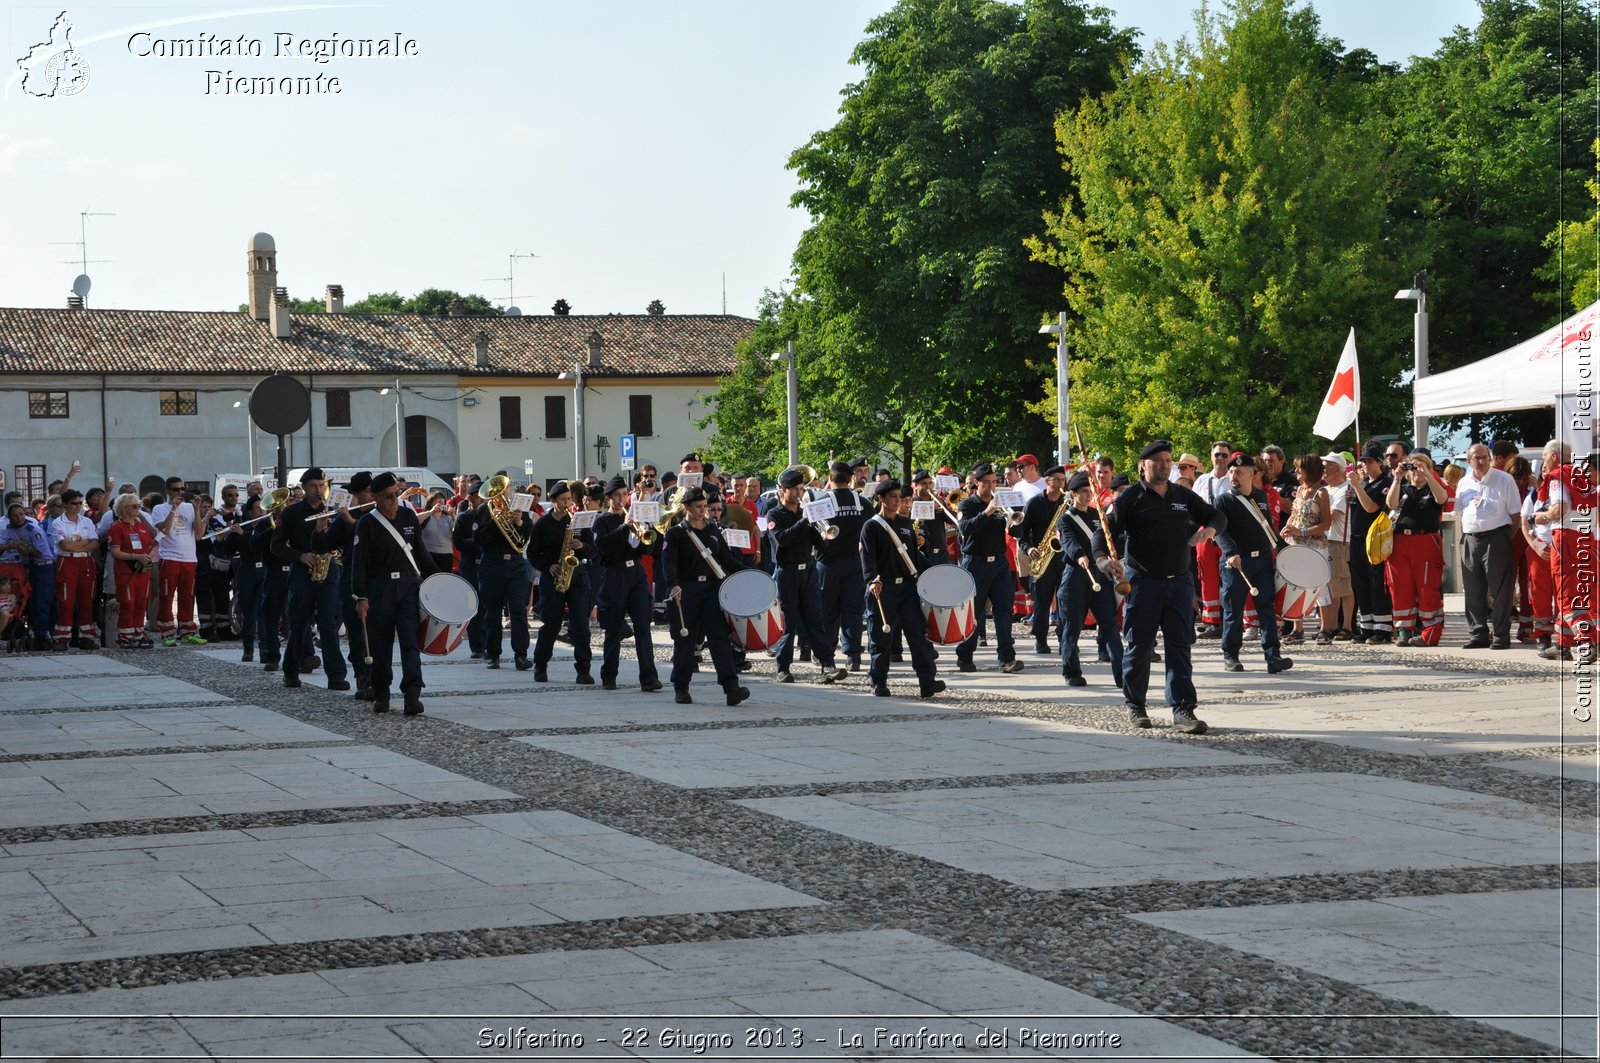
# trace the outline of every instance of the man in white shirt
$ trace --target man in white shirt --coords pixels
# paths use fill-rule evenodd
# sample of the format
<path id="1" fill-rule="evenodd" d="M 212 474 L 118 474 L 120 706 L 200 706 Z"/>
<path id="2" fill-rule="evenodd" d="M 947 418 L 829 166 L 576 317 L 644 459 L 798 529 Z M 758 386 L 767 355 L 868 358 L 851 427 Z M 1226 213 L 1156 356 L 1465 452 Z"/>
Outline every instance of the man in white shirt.
<path id="1" fill-rule="evenodd" d="M 1490 447 L 1476 443 L 1467 450 L 1468 471 L 1457 484 L 1455 509 L 1463 532 L 1461 563 L 1469 637 L 1463 648 L 1510 649 L 1509 631 L 1514 604 L 1515 563 L 1513 553 L 1513 537 L 1520 525 L 1521 501 L 1514 477 L 1493 467 Z"/>
<path id="2" fill-rule="evenodd" d="M 1020 478 L 1012 488 L 1023 493 L 1025 509 L 1028 501 L 1046 491 L 1047 484 L 1040 472 L 1038 458 L 1031 454 L 1023 454 L 1016 459 L 1016 464 Z"/>
<path id="3" fill-rule="evenodd" d="M 51 521 L 48 530 L 57 556 L 56 601 L 57 606 L 53 635 L 57 650 L 66 650 L 70 646 L 90 650 L 98 650 L 98 628 L 95 618 L 95 555 L 98 548 L 98 535 L 94 522 L 85 515 L 82 493 L 74 489 L 67 489 L 62 493 L 63 514 Z M 80 631 L 77 640 L 71 639 L 74 626 Z"/>
<path id="4" fill-rule="evenodd" d="M 161 536 L 159 550 L 160 607 L 158 625 L 163 644 L 170 647 L 183 644 L 204 645 L 194 611 L 194 598 L 197 555 L 194 505 L 188 500 L 185 483 L 180 477 L 169 477 L 167 483 L 168 501 L 154 507 L 150 519 Z M 174 594 L 177 599 L 176 618 L 174 611 Z"/>
<path id="5" fill-rule="evenodd" d="M 1221 580 L 1222 548 L 1212 539 L 1204 539 L 1194 548 L 1197 556 L 1201 605 L 1200 616 L 1202 627 L 1197 637 L 1203 639 L 1221 639 L 1223 618 Z M 1228 468 L 1233 452 L 1233 446 L 1225 441 L 1216 441 L 1211 445 L 1210 454 L 1212 470 L 1197 477 L 1192 490 L 1213 507 L 1219 496 L 1231 489 Z"/>

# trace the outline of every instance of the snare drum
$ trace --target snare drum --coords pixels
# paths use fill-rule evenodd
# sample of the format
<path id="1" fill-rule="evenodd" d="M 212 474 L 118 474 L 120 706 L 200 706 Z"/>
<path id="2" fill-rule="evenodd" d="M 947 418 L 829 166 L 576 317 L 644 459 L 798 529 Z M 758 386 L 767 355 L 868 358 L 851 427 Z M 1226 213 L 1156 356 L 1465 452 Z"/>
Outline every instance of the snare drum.
<path id="1" fill-rule="evenodd" d="M 1312 614 L 1322 590 L 1332 577 L 1329 560 L 1312 547 L 1304 545 L 1291 545 L 1283 548 L 1278 555 L 1276 563 L 1276 578 L 1275 609 L 1280 619 L 1301 620 Z"/>
<path id="2" fill-rule="evenodd" d="M 733 642 L 747 651 L 766 649 L 776 643 L 784 631 L 784 622 L 779 600 L 778 584 L 773 578 L 758 570 L 748 569 L 730 574 L 718 589 L 718 603 L 725 615 Z"/>
<path id="3" fill-rule="evenodd" d="M 449 573 L 436 573 L 423 580 L 419 592 L 420 617 L 418 644 L 420 652 L 434 656 L 447 656 L 460 646 L 469 624 L 478 611 L 478 593 L 465 578 Z"/>
<path id="4" fill-rule="evenodd" d="M 953 645 L 964 641 L 974 633 L 976 626 L 974 606 L 975 582 L 969 573 L 955 565 L 936 565 L 923 572 L 917 581 L 917 592 L 926 623 L 926 633 L 931 642 L 943 645 Z"/>

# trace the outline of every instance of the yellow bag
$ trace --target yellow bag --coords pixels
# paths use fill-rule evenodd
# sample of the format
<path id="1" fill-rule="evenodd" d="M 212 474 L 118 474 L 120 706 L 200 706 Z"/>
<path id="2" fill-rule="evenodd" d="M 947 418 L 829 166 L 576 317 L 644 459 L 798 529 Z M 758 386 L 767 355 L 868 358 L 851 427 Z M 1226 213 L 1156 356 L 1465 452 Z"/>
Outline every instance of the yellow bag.
<path id="1" fill-rule="evenodd" d="M 1393 550 L 1394 532 L 1393 524 L 1387 512 L 1380 512 L 1371 525 L 1366 537 L 1365 547 L 1368 563 L 1372 565 L 1382 565 L 1391 555 Z"/>

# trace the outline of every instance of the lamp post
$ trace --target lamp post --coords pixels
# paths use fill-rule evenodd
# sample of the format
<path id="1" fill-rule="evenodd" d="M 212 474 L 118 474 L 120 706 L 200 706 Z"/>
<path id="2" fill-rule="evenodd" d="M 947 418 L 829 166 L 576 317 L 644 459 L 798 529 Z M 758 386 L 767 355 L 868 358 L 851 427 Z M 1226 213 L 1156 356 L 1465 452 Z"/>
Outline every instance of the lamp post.
<path id="1" fill-rule="evenodd" d="M 1068 364 L 1069 350 L 1067 340 L 1067 313 L 1059 312 L 1057 323 L 1042 325 L 1038 330 L 1041 335 L 1051 334 L 1057 336 L 1056 354 L 1057 384 L 1057 463 L 1064 466 L 1068 463 L 1070 451 L 1069 436 L 1069 385 Z"/>
<path id="2" fill-rule="evenodd" d="M 1428 317 L 1426 307 L 1426 283 L 1428 270 L 1424 269 L 1415 274 L 1412 288 L 1399 290 L 1395 294 L 1395 300 L 1414 300 L 1416 304 L 1413 322 L 1414 364 L 1414 396 L 1416 382 L 1429 374 L 1428 353 Z M 1428 443 L 1429 420 L 1427 416 L 1414 413 L 1413 436 L 1412 446 L 1426 447 Z"/>
<path id="3" fill-rule="evenodd" d="M 580 480 L 585 476 L 584 429 L 584 411 L 585 367 L 581 362 L 575 365 L 574 371 L 561 373 L 557 379 L 574 381 L 574 439 L 575 473 Z"/>
<path id="4" fill-rule="evenodd" d="M 254 443 L 254 424 L 243 400 L 234 402 L 233 408 L 238 409 L 244 408 L 246 417 L 247 446 L 248 460 L 249 466 L 246 472 L 253 478 L 256 473 L 256 467 Z"/>
<path id="5" fill-rule="evenodd" d="M 404 425 L 403 397 L 400 383 L 397 378 L 393 389 L 395 393 L 396 453 L 396 468 L 407 467 Z M 380 389 L 379 395 L 388 395 L 391 389 L 387 387 Z"/>
<path id="6" fill-rule="evenodd" d="M 798 428 L 798 386 L 794 344 L 791 340 L 787 345 L 785 351 L 771 354 L 769 361 L 786 361 L 787 409 L 787 432 L 788 466 L 795 467 L 799 461 Z"/>

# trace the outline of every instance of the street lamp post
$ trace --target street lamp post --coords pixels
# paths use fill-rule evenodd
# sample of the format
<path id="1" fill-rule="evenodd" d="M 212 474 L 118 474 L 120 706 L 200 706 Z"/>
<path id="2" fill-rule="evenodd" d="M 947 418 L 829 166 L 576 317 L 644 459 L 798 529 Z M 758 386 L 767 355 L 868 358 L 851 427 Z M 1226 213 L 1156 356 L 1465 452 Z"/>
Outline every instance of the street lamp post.
<path id="1" fill-rule="evenodd" d="M 770 355 L 770 361 L 786 361 L 787 409 L 787 442 L 789 467 L 795 467 L 799 461 L 798 428 L 798 383 L 794 344 L 791 340 L 787 345 L 785 351 Z"/>
<path id="2" fill-rule="evenodd" d="M 1056 354 L 1057 384 L 1057 463 L 1063 465 L 1068 464 L 1070 451 L 1069 436 L 1069 387 L 1068 364 L 1069 350 L 1067 340 L 1067 313 L 1059 312 L 1057 323 L 1044 325 L 1039 328 L 1039 334 L 1052 334 L 1057 336 Z"/>
<path id="3" fill-rule="evenodd" d="M 397 468 L 407 467 L 402 390 L 398 378 L 394 384 L 395 399 L 396 453 L 396 464 Z M 391 389 L 386 387 L 379 390 L 379 395 L 388 395 Z"/>
<path id="4" fill-rule="evenodd" d="M 574 450 L 576 475 L 580 480 L 585 476 L 584 429 L 584 403 L 585 377 L 584 366 L 581 362 L 576 364 L 573 372 L 559 374 L 558 379 L 574 381 Z"/>
<path id="5" fill-rule="evenodd" d="M 1416 274 L 1411 288 L 1398 290 L 1395 294 L 1395 300 L 1414 300 L 1416 304 L 1413 322 L 1414 364 L 1414 382 L 1429 375 L 1428 318 L 1426 306 L 1426 283 L 1428 270 L 1424 269 Z M 1412 446 L 1425 448 L 1428 444 L 1429 420 L 1427 416 L 1414 413 L 1413 436 Z"/>

